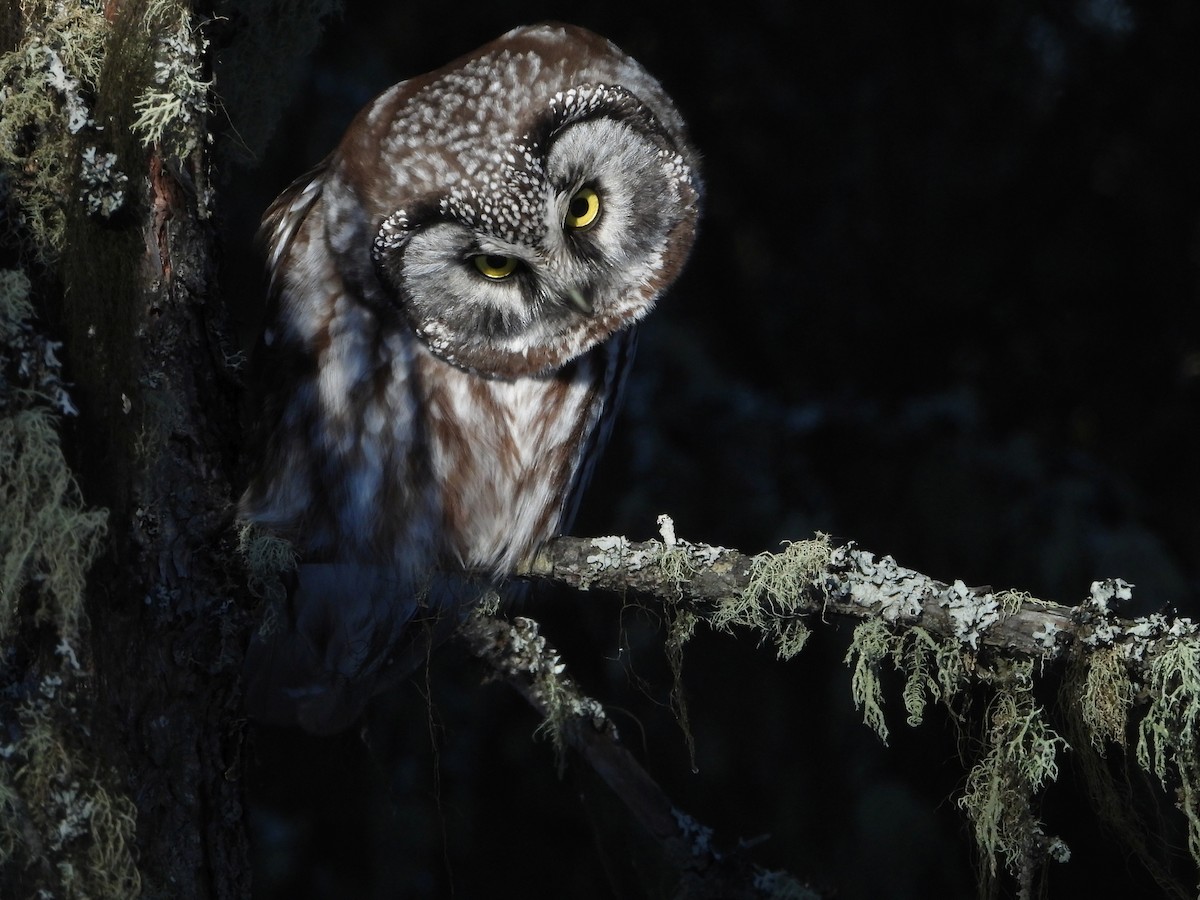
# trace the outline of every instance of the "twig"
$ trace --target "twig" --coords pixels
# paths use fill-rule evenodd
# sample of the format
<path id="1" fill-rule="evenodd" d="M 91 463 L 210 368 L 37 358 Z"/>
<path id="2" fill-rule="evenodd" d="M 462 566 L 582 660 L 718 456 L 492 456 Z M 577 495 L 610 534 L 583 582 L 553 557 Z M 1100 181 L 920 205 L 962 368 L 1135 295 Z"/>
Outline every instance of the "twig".
<path id="1" fill-rule="evenodd" d="M 569 746 L 586 762 L 627 807 L 635 820 L 661 847 L 668 860 L 680 872 L 680 897 L 745 899 L 783 896 L 796 900 L 819 900 L 821 895 L 782 872 L 767 871 L 750 863 L 743 846 L 731 852 L 718 851 L 712 844 L 713 831 L 676 808 L 668 796 L 620 742 L 616 728 L 599 702 L 583 694 L 569 677 L 556 651 L 539 635 L 537 622 L 521 616 L 508 621 L 477 609 L 458 632 L 474 654 L 488 664 L 496 675 L 514 687 L 540 715 L 560 752 Z"/>

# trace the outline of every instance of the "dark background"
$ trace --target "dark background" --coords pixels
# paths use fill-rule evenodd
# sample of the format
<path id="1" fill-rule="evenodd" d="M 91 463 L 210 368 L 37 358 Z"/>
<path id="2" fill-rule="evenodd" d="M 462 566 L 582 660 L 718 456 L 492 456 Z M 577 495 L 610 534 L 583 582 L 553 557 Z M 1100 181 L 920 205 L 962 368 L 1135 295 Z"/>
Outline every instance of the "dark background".
<path id="1" fill-rule="evenodd" d="M 562 18 L 604 33 L 656 74 L 679 103 L 703 157 L 708 202 L 689 269 L 647 323 L 625 411 L 574 533 L 654 537 L 656 514 L 670 512 L 682 537 L 757 552 L 823 530 L 942 579 L 1022 589 L 1074 605 L 1097 577 L 1119 576 L 1137 585 L 1130 615 L 1159 610 L 1200 613 L 1200 376 L 1199 5 L 1181 0 L 1136 6 L 1118 1 L 810 4 L 752 0 L 724 14 L 644 3 L 477 5 L 348 3 L 311 59 L 298 60 L 286 115 L 253 166 L 224 162 L 224 289 L 249 341 L 261 310 L 261 262 L 251 243 L 258 216 L 278 191 L 332 148 L 355 111 L 392 82 L 436 67 L 521 23 Z M 906 727 L 896 683 L 887 697 L 892 746 L 884 748 L 853 711 L 844 656 L 850 626 L 828 622 L 798 659 L 783 665 L 751 639 L 701 633 L 684 656 L 697 770 L 666 702 L 670 685 L 656 617 L 616 597 L 540 593 L 526 604 L 588 692 L 609 704 L 625 739 L 682 808 L 712 827 L 724 845 L 766 836 L 753 856 L 853 898 L 968 897 L 976 890 L 969 826 L 956 806 L 974 744 L 935 709 L 918 730 Z M 257 732 L 251 807 L 258 897 L 666 897 L 673 887 L 651 847 L 588 774 L 571 764 L 561 780 L 532 713 L 502 685 L 479 686 L 479 668 L 449 647 L 429 672 L 376 710 L 374 757 L 354 735 L 318 741 L 287 733 Z M 1156 897 L 1162 892 L 1091 812 L 1073 751 L 1041 809 L 1047 832 L 1064 838 L 1075 857 L 1050 873 L 1049 896 Z M 1167 856 L 1183 835 L 1162 791 L 1165 830 L 1151 839 Z"/>

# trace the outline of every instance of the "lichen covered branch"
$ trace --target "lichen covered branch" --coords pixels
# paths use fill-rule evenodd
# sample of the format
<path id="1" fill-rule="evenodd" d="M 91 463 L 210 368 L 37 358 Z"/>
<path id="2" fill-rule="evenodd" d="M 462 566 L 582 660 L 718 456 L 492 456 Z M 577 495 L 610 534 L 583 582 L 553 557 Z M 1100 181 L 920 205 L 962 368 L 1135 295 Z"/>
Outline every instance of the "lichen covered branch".
<path id="1" fill-rule="evenodd" d="M 1187 822 L 1189 851 L 1200 866 L 1200 628 L 1189 619 L 1156 614 L 1134 619 L 1118 618 L 1115 607 L 1131 598 L 1131 586 L 1117 578 L 1094 582 L 1084 600 L 1074 607 L 1039 600 L 1024 592 L 940 581 L 849 544 L 834 548 L 824 535 L 756 556 L 677 539 L 670 518 L 660 517 L 662 541 L 632 542 L 622 537 L 560 538 L 547 544 L 522 574 L 525 578 L 649 597 L 722 631 L 745 630 L 774 645 L 781 659 L 800 651 L 812 624 L 835 616 L 860 620 L 845 660 L 854 667 L 853 696 L 867 723 L 886 741 L 888 734 L 877 670 L 886 660 L 905 678 L 902 700 L 909 725 L 919 724 L 927 701 L 937 701 L 959 718 L 971 686 L 984 684 L 994 693 L 981 751 L 968 776 L 966 793 L 960 800 L 994 874 L 998 859 L 1018 880 L 1023 895 L 1033 890 L 1031 873 L 1048 860 L 1065 861 L 1070 853 L 1061 839 L 1047 835 L 1035 814 L 1034 796 L 1057 777 L 1057 755 L 1067 747 L 1032 694 L 1033 679 L 1050 663 L 1066 659 L 1083 668 L 1086 695 L 1076 698 L 1089 742 L 1101 752 L 1110 743 L 1125 748 L 1127 726 L 1132 724 L 1136 761 L 1174 797 Z"/>
<path id="2" fill-rule="evenodd" d="M 622 537 L 579 538 L 561 537 L 545 545 L 521 575 L 530 580 L 552 581 L 583 590 L 595 588 L 622 593 L 631 592 L 685 606 L 720 631 L 739 626 L 762 631 L 780 643 L 781 655 L 788 656 L 792 648 L 784 641 L 813 613 L 882 620 L 892 627 L 920 626 L 926 632 L 959 643 L 965 652 L 998 651 L 1011 658 L 1048 662 L 1071 654 L 1111 650 L 1136 672 L 1149 672 L 1158 656 L 1197 640 L 1198 626 L 1185 617 L 1171 620 L 1160 614 L 1129 620 L 1114 616 L 1117 603 L 1130 599 L 1131 586 L 1117 578 L 1094 582 L 1086 599 L 1075 607 L 1039 600 L 1024 592 L 943 582 L 902 566 L 889 556 L 878 557 L 851 544 L 833 548 L 825 536 L 788 544 L 781 553 L 749 556 L 738 551 L 679 540 L 668 541 L 631 542 Z"/>

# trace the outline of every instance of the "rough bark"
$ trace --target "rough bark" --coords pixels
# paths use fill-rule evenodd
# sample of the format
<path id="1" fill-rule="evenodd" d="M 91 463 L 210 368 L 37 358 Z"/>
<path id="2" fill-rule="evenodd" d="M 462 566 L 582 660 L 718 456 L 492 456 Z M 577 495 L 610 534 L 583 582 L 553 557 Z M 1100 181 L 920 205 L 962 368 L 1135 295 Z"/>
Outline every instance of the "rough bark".
<path id="1" fill-rule="evenodd" d="M 28 566 L 13 603 L 20 611 L 11 640 L 25 669 L 12 675 L 15 684 L 29 685 L 12 717 L 17 753 L 25 753 L 35 735 L 64 754 L 49 789 L 89 798 L 58 812 L 79 824 L 55 865 L 9 868 L 3 881 L 20 894 L 116 894 L 73 872 L 96 868 L 113 854 L 97 851 L 115 830 L 97 809 L 136 807 L 136 846 L 131 848 L 141 878 L 126 879 L 123 891 L 173 898 L 246 896 L 250 887 L 239 773 L 243 728 L 238 710 L 237 673 L 246 622 L 238 607 L 238 567 L 231 538 L 231 482 L 236 468 L 237 392 L 214 265 L 215 239 L 207 190 L 207 83 L 199 79 L 204 46 L 185 3 L 132 1 L 105 5 L 29 3 L 7 21 L 6 115 L 23 116 L 20 137 L 4 151 L 28 155 L 8 170 L 15 214 L 3 245 L 18 250 L 9 265 L 31 274 L 38 327 L 62 340 L 69 394 L 80 415 L 61 424 L 64 449 L 89 507 L 107 509 L 108 544 L 91 572 L 78 632 L 60 635 L 79 677 L 68 684 L 73 723 L 43 686 L 62 663 L 40 637 L 46 617 L 36 606 L 40 572 Z M 160 120 L 154 140 L 136 125 L 140 106 L 153 91 L 181 104 Z M 44 229 L 33 229 L 29 203 L 50 196 L 55 208 Z M 47 846 L 31 825 L 21 858 L 37 858 Z M 180 72 L 192 79 L 182 87 L 171 81 Z M 91 164 L 107 158 L 104 175 Z"/>
<path id="2" fill-rule="evenodd" d="M 193 200 L 155 152 L 148 158 L 146 215 L 140 226 L 145 247 L 133 286 L 108 301 L 125 308 L 133 329 L 92 352 L 97 356 L 132 360 L 127 380 L 79 381 L 86 410 L 78 438 L 84 490 L 111 508 L 112 555 L 98 567 L 89 604 L 97 678 L 98 731 L 126 774 L 126 788 L 137 801 L 139 857 L 146 897 L 235 897 L 249 893 L 249 874 L 238 773 L 243 731 L 238 709 L 237 674 L 246 623 L 237 606 L 237 564 L 231 539 L 231 478 L 236 418 L 212 263 L 213 231 L 198 217 Z M 88 370 L 104 370 L 102 360 Z"/>

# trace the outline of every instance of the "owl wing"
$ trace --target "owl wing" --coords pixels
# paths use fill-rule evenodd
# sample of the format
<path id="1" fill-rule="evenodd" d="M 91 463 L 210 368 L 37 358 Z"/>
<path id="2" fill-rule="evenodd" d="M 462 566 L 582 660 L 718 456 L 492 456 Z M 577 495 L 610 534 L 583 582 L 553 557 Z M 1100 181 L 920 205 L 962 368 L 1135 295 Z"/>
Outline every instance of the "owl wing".
<path id="1" fill-rule="evenodd" d="M 331 159 L 327 157 L 307 172 L 294 180 L 273 202 L 264 215 L 257 238 L 266 247 L 268 269 L 270 276 L 270 299 L 273 305 L 278 299 L 281 264 L 288 254 L 300 228 L 323 191 Z M 276 310 L 272 307 L 267 313 L 274 315 Z"/>
<path id="2" fill-rule="evenodd" d="M 264 327 L 251 355 L 249 379 L 254 387 L 255 407 L 247 412 L 244 431 L 248 450 L 247 458 L 258 462 L 240 503 L 239 515 L 242 519 L 264 521 L 264 511 L 279 505 L 268 498 L 269 482 L 278 469 L 279 461 L 297 446 L 295 431 L 298 426 L 309 428 L 311 423 L 299 420 L 294 413 L 285 421 L 297 386 L 313 379 L 317 364 L 315 356 L 303 342 L 296 339 L 286 319 L 290 312 L 284 308 L 284 263 L 322 193 L 328 163 L 327 159 L 290 184 L 272 204 L 263 218 L 258 237 L 268 259 L 269 284 Z"/>

